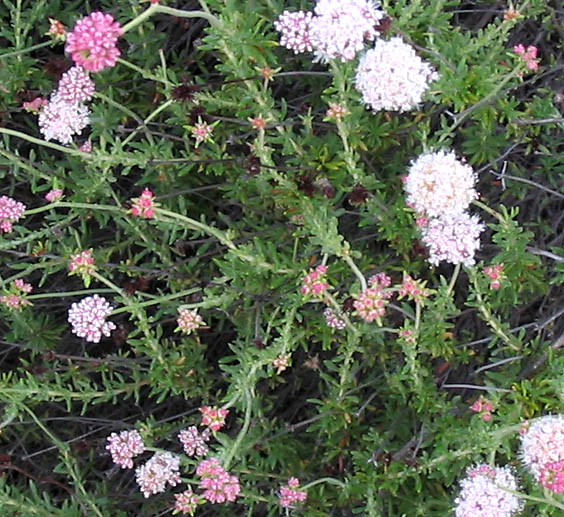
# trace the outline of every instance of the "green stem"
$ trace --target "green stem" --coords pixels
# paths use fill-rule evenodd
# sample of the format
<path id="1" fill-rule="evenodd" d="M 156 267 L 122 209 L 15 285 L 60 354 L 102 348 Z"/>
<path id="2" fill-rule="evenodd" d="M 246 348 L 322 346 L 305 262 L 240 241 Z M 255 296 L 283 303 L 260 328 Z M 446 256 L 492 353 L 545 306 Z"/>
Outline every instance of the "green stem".
<path id="1" fill-rule="evenodd" d="M 86 153 L 78 150 L 66 147 L 33 137 L 25 133 L 24 133 L 6 128 L 0 127 L 0 134 L 4 134 L 17 137 L 28 141 L 32 143 L 53 149 L 62 152 L 83 158 L 88 159 L 92 159 L 91 153 Z"/>
<path id="2" fill-rule="evenodd" d="M 124 59 L 118 58 L 118 63 L 127 67 L 135 71 L 140 74 L 143 78 L 148 79 L 165 84 L 167 86 L 173 86 L 173 84 L 169 81 L 155 75 L 151 73 Z"/>
<path id="3" fill-rule="evenodd" d="M 250 422 L 252 413 L 252 398 L 250 393 L 249 388 L 245 388 L 245 396 L 246 408 L 243 426 L 242 427 L 231 449 L 227 454 L 224 460 L 223 465 L 227 471 L 231 462 L 236 453 L 240 446 L 250 426 Z"/>
<path id="4" fill-rule="evenodd" d="M 454 288 L 454 286 L 459 275 L 461 269 L 461 265 L 460 263 L 456 265 L 452 276 L 447 290 L 447 296 L 451 294 Z"/>
<path id="5" fill-rule="evenodd" d="M 362 291 L 365 291 L 368 286 L 365 277 L 348 254 L 342 254 L 342 258 L 349 266 L 360 282 Z"/>
<path id="6" fill-rule="evenodd" d="M 147 130 L 147 135 L 148 139 L 151 138 L 151 144 L 152 142 L 152 136 L 150 132 L 148 132 L 147 124 L 157 116 L 161 112 L 174 102 L 172 99 L 164 103 L 155 110 L 145 119 L 141 122 L 139 127 L 132 131 L 130 135 L 123 141 L 122 145 L 125 147 L 136 135 L 141 129 Z"/>
<path id="7" fill-rule="evenodd" d="M 50 293 L 43 293 L 27 296 L 26 299 L 33 300 L 49 298 L 67 297 L 76 296 L 98 294 L 106 294 L 114 292 L 114 289 L 95 289 L 72 291 L 68 292 Z"/>
<path id="8" fill-rule="evenodd" d="M 152 305 L 156 305 L 166 301 L 172 300 L 178 298 L 192 294 L 201 290 L 200 288 L 192 288 L 176 293 L 159 297 L 156 299 L 150 300 L 145 302 L 128 304 L 128 305 L 115 310 L 112 313 L 112 315 L 116 315 L 120 313 L 127 312 L 131 312 L 139 308 L 144 308 Z M 192 308 L 197 307 L 201 305 L 201 303 L 192 304 L 184 305 L 185 307 Z"/>
<path id="9" fill-rule="evenodd" d="M 52 41 L 50 40 L 45 42 L 29 47 L 25 49 L 18 50 L 4 53 L 5 54 L 0 54 L 0 60 L 5 58 L 12 57 L 31 52 L 51 45 Z"/>
<path id="10" fill-rule="evenodd" d="M 76 208 L 97 210 L 106 211 L 120 212 L 124 210 L 119 207 L 110 205 L 105 205 L 82 203 L 66 202 L 62 201 L 58 201 L 44 206 L 33 209 L 27 210 L 25 212 L 25 216 L 37 214 L 55 208 Z"/>
<path id="11" fill-rule="evenodd" d="M 497 219 L 502 223 L 506 222 L 502 215 L 485 204 L 475 199 L 472 203 L 478 207 L 485 211 Z"/>
<path id="12" fill-rule="evenodd" d="M 316 480 L 305 485 L 301 487 L 299 487 L 303 490 L 307 490 L 310 488 L 319 484 L 326 483 L 338 486 L 342 488 L 343 488 L 347 487 L 345 483 L 339 480 L 332 478 L 328 477 L 324 477 Z"/>

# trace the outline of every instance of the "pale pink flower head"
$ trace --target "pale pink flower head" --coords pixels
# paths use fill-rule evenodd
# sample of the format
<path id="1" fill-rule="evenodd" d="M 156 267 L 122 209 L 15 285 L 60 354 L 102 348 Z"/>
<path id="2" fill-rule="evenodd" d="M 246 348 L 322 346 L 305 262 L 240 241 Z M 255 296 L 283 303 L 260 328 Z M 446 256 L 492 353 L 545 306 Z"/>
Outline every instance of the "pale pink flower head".
<path id="1" fill-rule="evenodd" d="M 327 266 L 321 265 L 310 271 L 302 280 L 301 292 L 305 295 L 311 295 L 317 297 L 322 297 L 323 294 L 330 286 L 326 279 L 326 274 L 328 270 Z"/>
<path id="2" fill-rule="evenodd" d="M 97 269 L 91 248 L 78 253 L 72 256 L 69 262 L 68 267 L 70 275 L 77 275 L 81 276 L 86 286 L 88 287 L 91 280 L 91 276 Z"/>
<path id="3" fill-rule="evenodd" d="M 279 375 L 287 369 L 291 364 L 291 355 L 287 354 L 282 354 L 273 360 L 273 365 L 275 369 L 276 367 L 277 372 L 275 372 Z"/>
<path id="4" fill-rule="evenodd" d="M 538 57 L 538 47 L 531 45 L 526 47 L 522 44 L 518 44 L 513 47 L 514 53 L 522 57 L 525 62 L 527 67 L 532 71 L 538 70 L 540 61 Z"/>
<path id="5" fill-rule="evenodd" d="M 422 240 L 428 249 L 429 255 L 428 261 L 433 265 L 437 265 L 443 261 L 453 264 L 461 264 L 472 267 L 475 263 L 475 254 L 480 246 L 479 236 L 485 228 L 477 216 L 471 216 L 465 212 L 461 214 L 451 215 L 432 219 L 422 233 Z"/>
<path id="6" fill-rule="evenodd" d="M 325 62 L 331 59 L 339 59 L 344 62 L 354 59 L 357 53 L 363 49 L 365 40 L 372 41 L 380 34 L 376 28 L 380 20 L 384 17 L 384 13 L 378 8 L 378 4 L 372 0 L 319 0 L 314 10 L 315 14 L 310 23 L 309 32 L 312 44 L 317 58 Z"/>
<path id="7" fill-rule="evenodd" d="M 394 37 L 389 40 L 378 39 L 373 48 L 365 52 L 360 58 L 355 80 L 355 87 L 362 95 L 364 103 L 375 112 L 383 110 L 405 112 L 416 108 L 421 102 L 431 83 L 439 77 L 432 67 L 418 56 L 413 48 L 398 37 Z"/>
<path id="8" fill-rule="evenodd" d="M 47 34 L 56 41 L 61 41 L 59 42 L 65 41 L 67 33 L 66 28 L 64 24 L 58 20 L 49 17 L 49 24 L 50 22 L 49 30 Z"/>
<path id="9" fill-rule="evenodd" d="M 90 112 L 87 106 L 81 103 L 69 103 L 64 100 L 56 92 L 51 97 L 47 105 L 46 104 L 40 112 L 38 121 L 40 130 L 46 141 L 56 140 L 63 144 L 71 144 L 73 135 L 80 135 L 82 131 L 90 122 Z"/>
<path id="10" fill-rule="evenodd" d="M 212 407 L 208 406 L 204 406 L 199 409 L 202 414 L 202 419 L 201 424 L 207 426 L 213 431 L 219 431 L 225 424 L 225 420 L 229 413 L 229 410 L 222 408 Z"/>
<path id="11" fill-rule="evenodd" d="M 178 316 L 177 321 L 178 326 L 176 330 L 181 332 L 187 335 L 201 327 L 206 325 L 203 319 L 198 313 L 196 309 L 193 310 L 185 308 L 181 308 L 178 312 Z"/>
<path id="12" fill-rule="evenodd" d="M 391 290 L 387 290 L 378 284 L 372 284 L 373 286 L 366 289 L 354 296 L 355 299 L 353 303 L 355 310 L 355 312 L 359 317 L 368 322 L 372 322 L 376 321 L 378 325 L 382 325 L 382 318 L 384 317 L 386 308 L 389 302 L 388 300 L 392 294 Z"/>
<path id="13" fill-rule="evenodd" d="M 42 97 L 37 97 L 29 102 L 23 102 L 22 106 L 24 110 L 31 113 L 38 114 L 44 106 L 48 104 L 48 100 Z"/>
<path id="14" fill-rule="evenodd" d="M 63 74 L 58 84 L 57 93 L 58 97 L 69 104 L 74 104 L 88 101 L 92 99 L 95 90 L 95 86 L 88 74 L 81 66 L 74 66 Z"/>
<path id="15" fill-rule="evenodd" d="M 137 217 L 148 218 L 154 218 L 155 214 L 155 208 L 157 205 L 154 201 L 154 195 L 152 191 L 146 188 L 145 188 L 141 194 L 140 197 L 131 199 L 132 205 L 130 212 L 133 216 Z"/>
<path id="16" fill-rule="evenodd" d="M 206 429 L 200 434 L 195 426 L 191 426 L 183 430 L 178 435 L 178 440 L 182 443 L 185 453 L 189 456 L 205 456 L 209 451 L 208 447 L 206 443 L 210 438 L 210 430 Z"/>
<path id="17" fill-rule="evenodd" d="M 98 12 L 94 12 L 78 21 L 72 32 L 68 34 L 65 51 L 69 53 L 76 64 L 91 72 L 98 72 L 104 69 L 115 65 L 120 54 L 117 42 L 123 31 L 119 23 L 109 14 Z"/>
<path id="18" fill-rule="evenodd" d="M 406 297 L 411 300 L 413 300 L 420 303 L 431 294 L 431 291 L 425 287 L 426 281 L 417 280 L 413 279 L 410 275 L 404 272 L 403 277 L 402 283 L 398 290 L 399 298 Z"/>
<path id="19" fill-rule="evenodd" d="M 73 303 L 68 313 L 68 320 L 72 327 L 71 330 L 76 336 L 83 338 L 88 342 L 97 343 L 101 340 L 102 335 L 108 337 L 116 327 L 114 323 L 105 321 L 110 314 L 114 310 L 106 299 L 96 294 L 85 298 L 78 302 Z"/>
<path id="20" fill-rule="evenodd" d="M 564 415 L 547 415 L 542 417 L 532 420 L 521 436 L 522 460 L 525 465 L 539 482 L 542 474 L 541 473 L 547 464 L 555 463 L 564 461 Z"/>
<path id="21" fill-rule="evenodd" d="M 544 487 L 555 493 L 560 494 L 564 492 L 564 459 L 556 462 L 548 462 L 542 467 L 540 472 L 539 483 Z"/>
<path id="22" fill-rule="evenodd" d="M 108 438 L 106 448 L 111 454 L 114 463 L 125 469 L 133 469 L 133 458 L 141 454 L 146 450 L 145 445 L 139 432 L 135 430 L 133 431 L 123 431 L 118 434 L 114 432 Z"/>
<path id="23" fill-rule="evenodd" d="M 183 514 L 187 514 L 192 516 L 196 510 L 198 505 L 204 502 L 202 498 L 194 493 L 190 487 L 184 491 L 175 495 L 175 504 L 173 514 L 181 513 Z"/>
<path id="24" fill-rule="evenodd" d="M 303 502 L 307 499 L 307 492 L 298 490 L 300 483 L 298 478 L 292 477 L 288 481 L 286 486 L 281 486 L 279 494 L 279 499 L 280 505 L 284 508 L 292 508 Z"/>
<path id="25" fill-rule="evenodd" d="M 503 281 L 506 278 L 504 272 L 504 264 L 497 264 L 493 265 L 484 267 L 483 273 L 490 279 L 490 289 L 495 290 L 500 289 Z"/>
<path id="26" fill-rule="evenodd" d="M 11 283 L 10 288 L 6 291 L 4 295 L 0 296 L 0 303 L 6 306 L 10 310 L 20 311 L 26 306 L 32 305 L 30 301 L 26 299 L 26 295 L 32 292 L 33 288 L 31 284 L 27 283 L 21 278 L 15 280 Z"/>
<path id="27" fill-rule="evenodd" d="M 80 147 L 80 151 L 87 153 L 93 152 L 92 151 L 92 144 L 91 140 L 86 140 Z"/>
<path id="28" fill-rule="evenodd" d="M 313 14 L 310 12 L 298 11 L 296 12 L 284 11 L 274 23 L 276 30 L 281 33 L 280 41 L 280 45 L 292 51 L 296 54 L 302 53 L 307 51 L 311 52 L 313 48 L 310 35 L 310 28 Z"/>
<path id="29" fill-rule="evenodd" d="M 53 189 L 48 192 L 44 195 L 45 200 L 52 203 L 59 200 L 63 197 L 63 190 L 61 189 Z"/>
<path id="30" fill-rule="evenodd" d="M 214 142 L 212 137 L 214 128 L 215 128 L 219 121 L 212 124 L 208 124 L 207 122 L 201 120 L 201 118 L 198 118 L 198 122 L 193 125 L 195 126 L 187 126 L 191 131 L 191 135 L 195 140 L 195 147 L 198 147 L 201 143 L 206 142 Z"/>
<path id="31" fill-rule="evenodd" d="M 461 491 L 455 501 L 455 517 L 512 517 L 518 515 L 522 510 L 524 505 L 522 500 L 507 490 L 518 491 L 517 481 L 510 467 L 493 467 L 483 464 L 472 468 L 467 471 L 467 477 L 460 482 Z"/>
<path id="32" fill-rule="evenodd" d="M 158 493 L 164 492 L 167 484 L 174 487 L 181 482 L 179 473 L 180 461 L 180 457 L 169 452 L 157 452 L 143 465 L 136 469 L 136 481 L 145 498 Z"/>
<path id="33" fill-rule="evenodd" d="M 392 280 L 390 276 L 383 272 L 381 272 L 371 276 L 368 280 L 368 284 L 372 287 L 379 287 L 386 288 L 390 286 L 392 282 Z"/>
<path id="34" fill-rule="evenodd" d="M 23 203 L 19 202 L 12 198 L 7 196 L 0 196 L 0 233 L 7 233 L 11 232 L 13 228 L 13 224 L 17 222 L 24 214 L 26 207 Z"/>
<path id="35" fill-rule="evenodd" d="M 212 459 L 202 461 L 198 466 L 196 470 L 196 474 L 201 477 L 200 486 L 204 491 L 203 496 L 206 500 L 212 503 L 234 502 L 240 493 L 240 487 L 238 477 L 229 474 L 222 466 L 217 458 L 210 458 Z"/>
<path id="36" fill-rule="evenodd" d="M 346 327 L 346 322 L 338 316 L 333 309 L 328 307 L 324 310 L 324 315 L 327 326 L 334 329 L 341 330 Z"/>

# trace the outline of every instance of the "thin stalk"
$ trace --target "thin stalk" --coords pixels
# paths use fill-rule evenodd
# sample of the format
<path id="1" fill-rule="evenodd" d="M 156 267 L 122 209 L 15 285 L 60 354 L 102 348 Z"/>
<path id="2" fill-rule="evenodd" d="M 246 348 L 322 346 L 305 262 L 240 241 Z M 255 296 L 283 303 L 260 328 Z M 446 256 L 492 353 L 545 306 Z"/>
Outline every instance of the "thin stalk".
<path id="1" fill-rule="evenodd" d="M 53 41 L 47 41 L 24 49 L 8 52 L 0 54 L 0 60 L 5 58 L 12 57 L 31 52 L 51 45 Z"/>
<path id="2" fill-rule="evenodd" d="M 227 471 L 231 462 L 236 453 L 240 447 L 243 440 L 250 426 L 251 417 L 252 413 L 252 398 L 250 392 L 247 387 L 245 390 L 245 396 L 246 408 L 243 426 L 242 427 L 231 449 L 227 454 L 224 460 L 224 467 Z"/>

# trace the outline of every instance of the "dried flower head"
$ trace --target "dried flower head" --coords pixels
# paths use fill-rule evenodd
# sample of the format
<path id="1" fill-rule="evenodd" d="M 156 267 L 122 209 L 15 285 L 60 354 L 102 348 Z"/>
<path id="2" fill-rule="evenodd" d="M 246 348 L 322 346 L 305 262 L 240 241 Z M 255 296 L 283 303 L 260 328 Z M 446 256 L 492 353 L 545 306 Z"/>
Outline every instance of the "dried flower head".
<path id="1" fill-rule="evenodd" d="M 109 303 L 106 299 L 95 294 L 71 305 L 68 314 L 68 320 L 72 327 L 71 331 L 79 337 L 83 338 L 88 342 L 97 343 L 101 340 L 102 335 L 109 337 L 112 330 L 116 330 L 116 325 L 111 322 L 107 322 L 106 318 L 110 315 L 113 310 Z"/>
<path id="2" fill-rule="evenodd" d="M 83 103 L 68 103 L 55 93 L 51 97 L 47 105 L 45 105 L 39 114 L 39 128 L 46 141 L 56 140 L 63 144 L 71 144 L 73 135 L 80 135 L 82 131 L 90 122 L 90 111 Z"/>
<path id="3" fill-rule="evenodd" d="M 63 74 L 58 84 L 57 95 L 61 100 L 70 104 L 75 104 L 88 101 L 92 99 L 95 90 L 95 86 L 88 74 L 81 66 L 74 66 Z"/>
<path id="4" fill-rule="evenodd" d="M 313 49 L 310 36 L 310 27 L 313 14 L 310 12 L 298 11 L 296 12 L 284 11 L 274 23 L 276 30 L 281 33 L 280 44 L 286 48 L 293 51 L 296 55 L 307 51 L 311 52 Z"/>
<path id="5" fill-rule="evenodd" d="M 317 59 L 326 62 L 331 59 L 339 59 L 344 62 L 354 59 L 357 53 L 363 49 L 365 40 L 372 41 L 380 34 L 375 28 L 384 15 L 377 3 L 371 0 L 319 0 L 314 10 L 315 15 L 311 20 L 309 30 L 311 41 Z"/>
<path id="6" fill-rule="evenodd" d="M 118 434 L 114 432 L 107 439 L 108 443 L 106 449 L 110 452 L 114 463 L 125 469 L 133 469 L 133 458 L 141 454 L 146 450 L 145 445 L 139 432 L 135 430 L 133 431 L 123 431 Z"/>
<path id="7" fill-rule="evenodd" d="M 65 51 L 70 54 L 75 63 L 92 72 L 98 72 L 104 69 L 115 65 L 120 54 L 117 44 L 118 39 L 122 32 L 120 24 L 109 14 L 98 12 L 94 12 L 78 21 L 72 32 L 68 34 Z"/>
<path id="8" fill-rule="evenodd" d="M 411 46 L 403 42 L 401 38 L 395 37 L 387 41 L 380 39 L 376 41 L 374 48 L 367 51 L 360 59 L 356 74 L 355 87 L 363 95 L 363 100 L 372 110 L 377 111 L 383 110 L 404 112 L 414 109 L 423 99 L 425 93 L 429 87 L 429 83 L 437 79 L 438 75 L 429 64 L 420 59 Z"/>
<path id="9" fill-rule="evenodd" d="M 0 196 L 0 233 L 7 233 L 11 232 L 13 228 L 13 224 L 17 222 L 24 214 L 26 207 L 23 203 L 19 202 L 12 198 L 7 196 Z"/>
<path id="10" fill-rule="evenodd" d="M 455 501 L 455 517 L 511 517 L 521 512 L 523 508 L 523 501 L 509 491 L 517 491 L 518 487 L 516 479 L 511 469 L 507 467 L 492 467 L 488 465 L 482 464 L 467 470 L 467 477 L 460 482 L 461 490 Z"/>
<path id="11" fill-rule="evenodd" d="M 158 493 L 164 492 L 167 484 L 174 487 L 181 482 L 179 473 L 180 457 L 169 452 L 157 452 L 143 465 L 136 469 L 136 481 L 145 498 Z"/>

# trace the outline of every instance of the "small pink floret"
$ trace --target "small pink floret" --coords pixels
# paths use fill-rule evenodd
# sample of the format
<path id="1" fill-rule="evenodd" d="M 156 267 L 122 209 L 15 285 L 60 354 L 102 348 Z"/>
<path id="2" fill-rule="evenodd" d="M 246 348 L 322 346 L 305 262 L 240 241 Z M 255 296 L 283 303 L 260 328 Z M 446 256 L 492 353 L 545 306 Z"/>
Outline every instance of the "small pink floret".
<path id="1" fill-rule="evenodd" d="M 137 217 L 148 218 L 154 218 L 155 214 L 155 208 L 154 195 L 152 191 L 146 188 L 145 188 L 142 193 L 140 197 L 131 199 L 132 205 L 130 212 L 133 216 Z"/>
<path id="2" fill-rule="evenodd" d="M 23 215 L 27 207 L 23 203 L 19 202 L 14 199 L 7 196 L 0 196 L 0 233 L 8 233 L 12 231 L 14 223 L 18 221 Z"/>
<path id="3" fill-rule="evenodd" d="M 282 486 L 279 493 L 279 497 L 280 505 L 284 508 L 291 508 L 295 506 L 300 503 L 304 502 L 307 498 L 307 492 L 303 491 L 297 490 L 300 484 L 299 479 L 291 477 L 288 481 L 286 486 Z"/>
<path id="4" fill-rule="evenodd" d="M 199 409 L 202 414 L 202 425 L 209 427 L 213 431 L 219 431 L 225 424 L 225 420 L 229 413 L 229 410 L 223 408 L 219 408 L 207 406 L 204 406 Z"/>
<path id="5" fill-rule="evenodd" d="M 54 202 L 62 198 L 63 194 L 63 190 L 61 189 L 54 189 L 50 191 L 45 195 L 45 199 L 49 202 Z"/>

